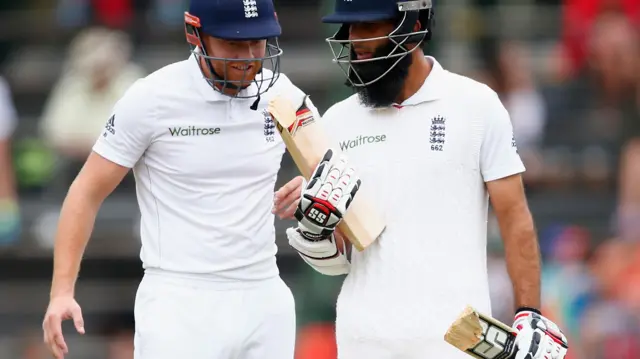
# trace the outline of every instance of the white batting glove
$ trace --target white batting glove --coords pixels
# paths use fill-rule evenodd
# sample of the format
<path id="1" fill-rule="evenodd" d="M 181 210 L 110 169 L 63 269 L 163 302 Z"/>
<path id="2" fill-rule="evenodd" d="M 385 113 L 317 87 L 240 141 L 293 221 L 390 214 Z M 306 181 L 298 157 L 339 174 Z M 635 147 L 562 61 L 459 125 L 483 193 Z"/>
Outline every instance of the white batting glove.
<path id="1" fill-rule="evenodd" d="M 298 230 L 294 228 L 288 228 L 286 232 L 290 245 L 297 251 L 302 259 L 314 269 L 321 274 L 332 276 L 348 274 L 350 270 L 350 262 L 345 253 L 341 252 L 336 242 L 335 236 L 332 235 L 324 240 L 316 241 L 310 241 L 303 238 Z"/>
<path id="2" fill-rule="evenodd" d="M 518 332 L 515 342 L 516 352 L 514 359 L 563 359 L 567 353 L 568 347 L 568 343 L 566 337 L 560 330 L 556 324 L 539 314 L 528 310 L 522 310 L 516 314 L 513 326 Z"/>
<path id="3" fill-rule="evenodd" d="M 317 271 L 326 275 L 335 275 L 348 274 L 350 267 L 350 263 L 346 255 L 340 249 L 333 234 L 335 229 L 342 219 L 362 183 L 348 163 L 344 156 L 335 156 L 333 151 L 329 149 L 314 171 L 308 183 L 303 184 L 300 202 L 294 214 L 298 222 L 298 228 L 289 228 L 286 232 L 290 245 L 297 250 L 302 258 Z"/>

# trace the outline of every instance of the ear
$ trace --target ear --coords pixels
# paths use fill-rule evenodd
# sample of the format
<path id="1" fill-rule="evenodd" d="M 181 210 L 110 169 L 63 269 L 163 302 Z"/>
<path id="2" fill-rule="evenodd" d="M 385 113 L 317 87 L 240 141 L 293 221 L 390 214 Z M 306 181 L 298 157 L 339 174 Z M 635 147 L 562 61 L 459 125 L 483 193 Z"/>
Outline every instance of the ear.
<path id="1" fill-rule="evenodd" d="M 422 29 L 422 25 L 419 19 L 414 26 L 413 31 L 414 32 L 418 32 Z"/>

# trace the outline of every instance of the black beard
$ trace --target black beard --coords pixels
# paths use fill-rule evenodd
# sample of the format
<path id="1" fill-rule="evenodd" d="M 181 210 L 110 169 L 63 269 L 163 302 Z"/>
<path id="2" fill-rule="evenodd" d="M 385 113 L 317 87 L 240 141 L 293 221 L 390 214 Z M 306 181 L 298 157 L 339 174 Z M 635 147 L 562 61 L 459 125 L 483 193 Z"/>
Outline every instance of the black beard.
<path id="1" fill-rule="evenodd" d="M 395 102 L 402 89 L 409 72 L 409 68 L 412 63 L 412 57 L 410 52 L 398 61 L 398 57 L 389 58 L 354 64 L 350 65 L 354 68 L 349 69 L 348 81 L 346 83 L 347 87 L 352 87 L 359 96 L 361 103 L 367 107 L 376 108 L 389 107 Z M 395 46 L 391 41 L 388 44 L 379 48 L 374 52 L 373 57 L 382 57 L 387 56 L 394 50 Z M 358 84 L 365 83 L 374 80 L 387 71 L 390 67 L 391 69 L 386 75 L 374 82 L 366 86 L 353 86 L 351 82 Z M 351 51 L 351 58 L 356 60 L 357 56 L 352 48 Z M 397 65 L 393 66 L 397 61 Z"/>

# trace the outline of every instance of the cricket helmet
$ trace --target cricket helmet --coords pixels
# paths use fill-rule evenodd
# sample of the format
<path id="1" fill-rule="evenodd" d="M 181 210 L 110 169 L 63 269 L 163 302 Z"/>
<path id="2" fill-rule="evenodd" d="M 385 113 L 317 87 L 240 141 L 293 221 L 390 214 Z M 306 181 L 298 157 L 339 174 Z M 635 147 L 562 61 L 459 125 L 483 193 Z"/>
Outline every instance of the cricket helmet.
<path id="1" fill-rule="evenodd" d="M 434 16 L 432 0 L 410 0 L 406 1 L 392 0 L 335 0 L 334 12 L 322 18 L 323 23 L 343 24 L 334 35 L 326 39 L 332 51 L 334 57 L 333 62 L 338 64 L 354 87 L 364 87 L 379 80 L 392 70 L 401 60 L 423 44 L 431 39 Z M 386 20 L 396 20 L 396 27 L 387 35 L 382 37 L 350 40 L 349 35 L 350 24 L 383 21 Z M 388 53 L 365 59 L 358 59 L 353 57 L 352 47 L 354 43 L 382 39 L 388 39 L 393 45 Z M 365 81 L 358 74 L 354 64 L 384 60 L 395 59 L 390 67 L 376 78 Z M 414 31 L 415 25 L 420 21 L 421 26 L 418 31 Z M 411 49 L 406 45 L 415 45 Z M 348 76 L 351 72 L 355 76 Z"/>
<path id="2" fill-rule="evenodd" d="M 280 57 L 283 52 L 278 43 L 278 38 L 281 34 L 281 29 L 272 0 L 191 0 L 189 8 L 185 15 L 185 28 L 186 38 L 197 61 L 203 60 L 212 76 L 203 75 L 208 82 L 215 90 L 224 94 L 224 89 L 239 89 L 242 83 L 252 82 L 257 86 L 257 92 L 249 95 L 234 95 L 233 97 L 247 98 L 258 97 L 269 89 L 278 80 L 280 73 Z M 267 40 L 265 56 L 256 58 L 225 58 L 210 56 L 202 41 L 202 35 L 207 35 L 225 40 L 240 41 Z M 227 80 L 226 73 L 220 74 L 215 72 L 211 61 L 223 61 L 226 69 L 227 62 L 260 62 L 260 69 L 253 80 L 243 79 L 236 81 Z M 262 70 L 265 66 L 271 70 L 271 75 L 266 75 Z"/>

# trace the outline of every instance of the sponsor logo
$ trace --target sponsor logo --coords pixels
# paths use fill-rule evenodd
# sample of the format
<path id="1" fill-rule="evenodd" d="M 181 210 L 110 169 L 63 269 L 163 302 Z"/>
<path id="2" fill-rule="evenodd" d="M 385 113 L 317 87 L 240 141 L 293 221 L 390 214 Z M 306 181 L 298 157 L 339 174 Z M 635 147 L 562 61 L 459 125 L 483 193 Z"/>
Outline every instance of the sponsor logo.
<path id="1" fill-rule="evenodd" d="M 216 127 L 216 128 L 210 127 L 212 128 L 204 128 L 192 126 L 187 127 L 175 127 L 169 128 L 169 133 L 174 137 L 186 137 L 201 136 L 205 136 L 216 135 L 221 133 L 221 128 Z"/>
<path id="2" fill-rule="evenodd" d="M 243 0 L 243 2 L 245 18 L 257 18 L 258 16 L 258 11 L 257 4 L 256 0 Z"/>
<path id="3" fill-rule="evenodd" d="M 342 141 L 339 143 L 342 151 L 347 151 L 348 149 L 352 149 L 359 146 L 367 144 L 373 144 L 378 143 L 385 142 L 387 138 L 385 133 L 380 135 L 360 135 L 350 140 Z"/>
<path id="4" fill-rule="evenodd" d="M 313 124 L 315 121 L 315 119 L 312 111 L 306 108 L 296 111 L 296 118 L 295 122 L 286 128 L 287 131 L 293 136 L 294 136 L 298 129 Z M 277 130 L 281 133 L 286 129 L 278 123 L 276 125 Z"/>
<path id="5" fill-rule="evenodd" d="M 273 117 L 271 115 L 266 109 L 262 112 L 264 119 L 264 125 L 263 129 L 266 142 L 275 142 L 275 130 L 276 126 L 274 123 Z"/>
<path id="6" fill-rule="evenodd" d="M 103 133 L 103 137 L 107 137 L 108 133 L 110 133 L 113 135 L 115 135 L 116 131 L 115 130 L 115 114 L 110 117 L 105 126 L 105 132 Z"/>
<path id="7" fill-rule="evenodd" d="M 443 151 L 445 142 L 446 132 L 445 134 L 446 126 L 446 119 L 441 116 L 437 116 L 431 120 L 430 134 L 429 139 L 430 147 L 432 151 Z"/>

